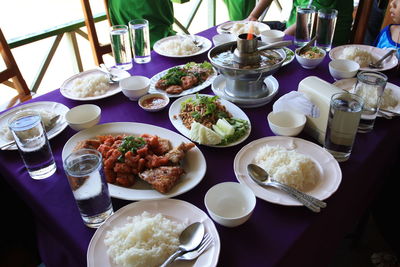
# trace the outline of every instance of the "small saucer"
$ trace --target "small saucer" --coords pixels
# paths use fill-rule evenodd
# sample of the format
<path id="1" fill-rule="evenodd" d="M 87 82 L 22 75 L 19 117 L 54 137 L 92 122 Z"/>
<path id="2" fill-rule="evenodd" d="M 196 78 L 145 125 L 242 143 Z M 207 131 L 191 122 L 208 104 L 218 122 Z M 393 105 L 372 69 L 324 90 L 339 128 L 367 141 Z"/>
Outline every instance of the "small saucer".
<path id="1" fill-rule="evenodd" d="M 229 96 L 225 92 L 226 80 L 223 75 L 218 75 L 213 82 L 211 87 L 214 94 L 224 99 L 234 103 L 239 107 L 248 108 L 253 108 L 260 107 L 267 104 L 271 101 L 278 91 L 279 85 L 278 81 L 273 76 L 269 76 L 263 80 L 269 91 L 268 95 L 264 97 L 256 99 L 242 98 L 237 98 Z"/>

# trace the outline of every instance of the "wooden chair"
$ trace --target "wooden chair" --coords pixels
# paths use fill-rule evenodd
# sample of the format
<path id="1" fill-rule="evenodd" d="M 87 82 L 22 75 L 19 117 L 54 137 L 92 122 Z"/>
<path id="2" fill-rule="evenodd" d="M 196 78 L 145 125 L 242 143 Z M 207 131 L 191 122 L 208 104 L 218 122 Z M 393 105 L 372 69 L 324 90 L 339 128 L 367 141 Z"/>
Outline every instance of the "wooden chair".
<path id="1" fill-rule="evenodd" d="M 371 13 L 372 5 L 374 0 L 360 0 L 355 16 L 352 31 L 350 43 L 357 44 L 362 44 L 364 40 L 365 33 L 367 29 L 368 24 L 369 14 Z"/>
<path id="2" fill-rule="evenodd" d="M 18 92 L 18 95 L 10 100 L 1 99 L 1 103 L 0 110 L 11 107 L 21 102 L 28 100 L 32 98 L 31 92 L 28 87 L 21 73 L 8 45 L 7 41 L 4 36 L 0 28 L 0 52 L 6 66 L 6 69 L 0 72 L 0 82 L 14 89 Z M 11 78 L 12 82 L 10 80 Z"/>
<path id="3" fill-rule="evenodd" d="M 103 59 L 103 55 L 108 54 L 112 52 L 111 48 L 111 44 L 100 44 L 96 30 L 92 12 L 89 0 L 81 0 L 81 4 L 83 9 L 85 24 L 87 28 L 88 33 L 88 37 L 91 47 L 95 63 L 95 64 L 99 65 L 104 62 Z M 108 10 L 108 1 L 104 0 L 105 7 L 108 20 L 110 22 Z"/>

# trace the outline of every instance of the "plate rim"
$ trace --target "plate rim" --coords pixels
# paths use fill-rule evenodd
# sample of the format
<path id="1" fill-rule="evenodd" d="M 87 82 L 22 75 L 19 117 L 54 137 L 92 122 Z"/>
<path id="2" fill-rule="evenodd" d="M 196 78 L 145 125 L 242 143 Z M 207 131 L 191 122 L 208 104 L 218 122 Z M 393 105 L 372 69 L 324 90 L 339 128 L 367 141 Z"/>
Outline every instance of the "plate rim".
<path id="1" fill-rule="evenodd" d="M 212 43 L 208 38 L 198 35 L 193 35 L 197 38 L 200 38 L 203 43 L 203 47 L 200 50 L 193 54 L 189 55 L 172 55 L 163 53 L 159 48 L 160 45 L 164 42 L 168 40 L 172 40 L 174 39 L 181 38 L 177 35 L 171 35 L 173 36 L 168 36 L 163 38 L 159 40 L 154 44 L 153 49 L 156 53 L 162 56 L 173 58 L 185 58 L 200 55 L 206 52 L 212 47 Z"/>

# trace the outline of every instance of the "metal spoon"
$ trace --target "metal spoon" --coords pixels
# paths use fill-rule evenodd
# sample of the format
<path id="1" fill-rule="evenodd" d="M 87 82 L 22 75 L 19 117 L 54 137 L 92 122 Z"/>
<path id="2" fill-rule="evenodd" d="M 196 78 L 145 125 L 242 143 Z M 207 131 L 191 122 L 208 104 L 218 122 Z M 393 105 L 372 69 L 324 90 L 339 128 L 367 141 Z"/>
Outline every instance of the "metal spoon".
<path id="1" fill-rule="evenodd" d="M 197 222 L 190 225 L 181 233 L 179 238 L 180 244 L 177 251 L 168 258 L 160 267 L 164 267 L 168 265 L 173 262 L 176 258 L 185 253 L 189 251 L 191 251 L 197 248 L 200 244 L 203 238 L 205 231 L 204 226 L 201 222 Z"/>
<path id="2" fill-rule="evenodd" d="M 262 51 L 270 49 L 279 48 L 291 45 L 293 44 L 293 41 L 289 40 L 287 41 L 282 41 L 271 43 L 267 45 L 258 47 L 257 49 L 258 51 Z"/>
<path id="3" fill-rule="evenodd" d="M 111 72 L 109 68 L 104 64 L 103 63 L 101 64 L 100 65 L 98 69 L 108 75 L 109 83 L 114 83 L 118 82 L 118 76 L 112 73 Z"/>
<path id="4" fill-rule="evenodd" d="M 385 54 L 381 59 L 374 63 L 370 63 L 369 66 L 371 68 L 382 68 L 382 63 L 386 58 L 390 56 L 395 52 L 397 51 L 393 49 L 392 50 Z"/>
<path id="5" fill-rule="evenodd" d="M 276 188 L 283 191 L 287 193 L 291 196 L 296 199 L 301 203 L 314 212 L 320 212 L 320 208 L 324 208 L 327 206 L 326 203 L 320 200 L 302 192 L 297 190 L 294 188 L 289 186 L 270 179 L 268 173 L 262 168 L 254 164 L 250 164 L 247 166 L 247 170 L 251 178 L 258 184 L 264 186 L 268 186 Z"/>
<path id="6" fill-rule="evenodd" d="M 312 45 L 312 43 L 316 40 L 317 36 L 314 36 L 313 38 L 302 47 L 298 50 L 298 53 L 299 55 L 303 53 L 304 49 L 305 50 Z"/>

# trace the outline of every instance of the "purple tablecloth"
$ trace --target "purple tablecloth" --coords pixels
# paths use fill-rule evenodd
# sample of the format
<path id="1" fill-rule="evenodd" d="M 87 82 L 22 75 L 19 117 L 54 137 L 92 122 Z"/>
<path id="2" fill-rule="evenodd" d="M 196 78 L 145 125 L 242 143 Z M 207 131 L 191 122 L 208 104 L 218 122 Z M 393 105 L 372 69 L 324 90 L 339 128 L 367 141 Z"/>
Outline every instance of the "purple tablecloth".
<path id="1" fill-rule="evenodd" d="M 327 200 L 328 207 L 318 214 L 313 213 L 303 207 L 292 207 L 276 205 L 259 199 L 251 219 L 243 225 L 236 228 L 226 228 L 216 224 L 221 240 L 220 266 L 324 266 L 328 265 L 339 243 L 366 210 L 376 193 L 381 181 L 381 171 L 388 166 L 398 150 L 400 142 L 400 132 L 399 119 L 386 120 L 378 118 L 373 133 L 358 134 L 350 160 L 345 163 L 340 164 L 343 175 L 342 183 L 336 193 Z M 62 168 L 61 153 L 64 144 L 76 132 L 68 128 L 50 141 L 58 168 L 56 174 L 47 179 L 38 181 L 31 179 L 24 167 L 17 151 L 1 151 L 0 156 L 0 174 L 12 186 L 31 209 L 35 217 L 40 254 L 46 266 L 86 266 L 86 249 L 95 230 L 84 227 Z M 240 145 L 228 148 L 199 147 L 207 160 L 207 172 L 200 184 L 188 192 L 175 198 L 190 202 L 206 212 L 203 200 L 206 191 L 215 184 L 226 181 L 236 181 L 233 169 L 233 159 L 242 146 L 258 138 L 273 135 L 268 126 L 266 118 L 272 107 L 272 102 L 266 106 L 244 110 L 251 120 L 252 132 L 248 139 Z M 100 123 L 119 122 L 140 122 L 159 126 L 176 131 L 168 119 L 168 108 L 158 113 L 148 113 L 139 108 L 136 102 L 130 101 L 120 92 L 115 96 L 92 102 L 102 107 L 102 117 Z M 279 70 L 274 76 L 279 82 L 279 92 L 275 99 L 292 90 L 297 90 L 298 83 L 307 76 L 315 75 L 329 82 L 334 82 L 328 71 L 328 56 L 316 70 L 305 70 L 295 61 Z M 134 64 L 131 74 L 150 77 L 159 72 L 172 66 L 186 63 L 188 59 L 177 59 L 162 57 L 153 52 L 151 63 L 142 65 Z M 31 101 L 54 101 L 62 103 L 71 108 L 82 103 L 65 98 L 56 90 Z M 387 73 L 392 83 L 399 84 L 399 75 L 392 71 Z M 210 39 L 216 32 L 214 27 L 200 34 Z M 115 210 L 130 202 L 113 199 Z M 206 53 L 188 60 L 199 62 L 208 58 Z M 212 94 L 210 87 L 201 92 Z"/>

